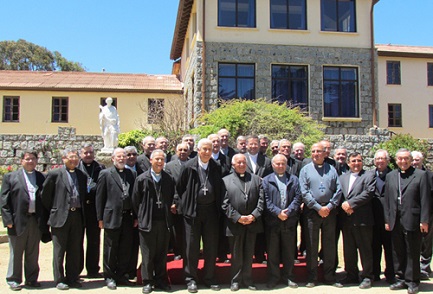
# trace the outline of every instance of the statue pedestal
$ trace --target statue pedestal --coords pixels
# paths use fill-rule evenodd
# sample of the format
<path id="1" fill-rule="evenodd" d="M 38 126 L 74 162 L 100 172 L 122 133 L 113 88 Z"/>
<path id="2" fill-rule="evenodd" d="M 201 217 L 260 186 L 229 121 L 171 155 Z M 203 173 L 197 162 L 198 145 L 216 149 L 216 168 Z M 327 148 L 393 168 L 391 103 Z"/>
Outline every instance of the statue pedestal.
<path id="1" fill-rule="evenodd" d="M 112 155 L 112 151 L 110 152 L 106 152 L 105 150 L 103 151 L 97 152 L 95 159 L 101 164 L 104 164 L 106 168 L 113 166 Z"/>

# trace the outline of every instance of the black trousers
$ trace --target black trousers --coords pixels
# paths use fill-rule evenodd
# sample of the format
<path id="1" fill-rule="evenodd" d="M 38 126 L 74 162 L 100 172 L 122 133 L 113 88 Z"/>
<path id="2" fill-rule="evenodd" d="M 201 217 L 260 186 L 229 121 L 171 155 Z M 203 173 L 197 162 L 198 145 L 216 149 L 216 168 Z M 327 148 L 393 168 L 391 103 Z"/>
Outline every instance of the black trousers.
<path id="1" fill-rule="evenodd" d="M 86 243 L 85 266 L 88 274 L 97 274 L 100 269 L 99 263 L 100 255 L 100 233 L 101 231 L 97 220 L 96 209 L 94 205 L 90 204 L 86 204 L 85 215 L 86 224 L 84 237 L 85 234 L 86 238 Z M 84 259 L 83 259 L 81 267 L 82 269 L 84 266 Z M 84 258 L 84 251 L 82 255 Z"/>
<path id="2" fill-rule="evenodd" d="M 396 217 L 396 222 L 392 231 L 393 254 L 394 262 L 394 268 L 398 276 L 403 277 L 408 286 L 415 286 L 419 285 L 420 279 L 420 261 L 421 235 L 420 230 L 410 231 L 406 231 L 400 223 L 400 218 Z"/>
<path id="3" fill-rule="evenodd" d="M 321 232 L 321 243 L 323 255 L 323 265 L 325 282 L 332 283 L 336 281 L 335 272 L 335 256 L 337 252 L 335 241 L 336 221 L 336 210 L 331 210 L 330 214 L 325 218 L 323 218 L 313 209 L 304 208 L 307 226 L 308 230 L 306 236 L 307 255 L 306 257 L 308 277 L 309 282 L 317 282 L 319 235 Z"/>
<path id="4" fill-rule="evenodd" d="M 392 241 L 392 237 L 391 232 L 385 230 L 384 212 L 383 207 L 381 203 L 379 198 L 373 198 L 372 203 L 374 219 L 373 234 L 372 248 L 373 252 L 373 273 L 374 277 L 379 277 L 381 273 L 381 266 L 382 250 L 384 251 L 385 263 L 385 268 L 384 272 L 386 279 L 393 279 L 395 276 L 393 260 Z"/>
<path id="5" fill-rule="evenodd" d="M 169 284 L 167 273 L 167 257 L 170 234 L 165 221 L 158 221 L 152 220 L 152 228 L 150 232 L 139 231 L 140 246 L 142 257 L 141 276 L 142 274 L 143 285 L 151 284 L 154 285 Z"/>
<path id="6" fill-rule="evenodd" d="M 132 232 L 132 242 L 130 250 L 131 250 L 131 254 L 128 269 L 128 278 L 131 279 L 135 278 L 137 275 L 137 267 L 140 242 L 139 239 L 139 232 L 138 227 L 133 227 Z"/>
<path id="7" fill-rule="evenodd" d="M 184 256 L 183 249 L 184 231 L 183 216 L 179 214 L 174 214 L 172 215 L 173 221 L 173 226 L 171 230 L 170 231 L 170 248 L 172 248 L 175 256 Z"/>
<path id="8" fill-rule="evenodd" d="M 53 245 L 53 270 L 55 283 L 63 283 L 76 282 L 81 271 L 83 228 L 81 209 L 74 211 L 69 211 L 67 219 L 62 228 L 51 228 Z M 65 269 L 63 265 L 65 259 Z"/>
<path id="9" fill-rule="evenodd" d="M 351 280 L 359 280 L 358 257 L 358 249 L 362 266 L 361 279 L 368 278 L 373 280 L 374 276 L 373 276 L 372 241 L 372 226 L 355 226 L 348 224 L 343 226 L 342 230 L 343 234 L 343 242 L 344 256 L 345 270 L 347 274 L 347 278 Z"/>
<path id="10" fill-rule="evenodd" d="M 427 234 L 423 234 L 422 236 L 421 245 L 421 256 L 420 261 L 421 273 L 428 275 L 428 274 L 432 272 L 430 267 L 431 259 L 432 261 L 433 231 L 433 221 L 430 221 L 429 226 L 429 230 Z"/>
<path id="11" fill-rule="evenodd" d="M 129 267 L 131 252 L 133 221 L 133 216 L 129 213 L 124 213 L 123 215 L 121 227 L 114 229 L 104 229 L 103 261 L 104 278 L 110 278 L 119 281 L 126 280 Z"/>
<path id="12" fill-rule="evenodd" d="M 218 246 L 218 232 L 219 224 L 218 213 L 215 204 L 213 204 L 206 206 L 197 206 L 196 214 L 196 218 L 184 218 L 185 240 L 185 256 L 183 260 L 184 264 L 185 281 L 187 283 L 198 280 L 197 270 L 200 253 L 200 241 L 203 240 L 203 254 L 204 260 L 203 279 L 206 284 L 216 284 L 215 273 L 215 268 Z"/>
<path id="13" fill-rule="evenodd" d="M 252 264 L 256 237 L 256 233 L 251 232 L 245 228 L 240 235 L 232 236 L 228 237 L 232 246 L 231 253 L 232 251 L 231 266 L 231 283 L 237 282 L 246 286 L 253 285 L 252 274 Z"/>
<path id="14" fill-rule="evenodd" d="M 297 225 L 287 226 L 286 223 L 281 221 L 278 226 L 266 227 L 265 235 L 266 235 L 268 259 L 267 261 L 268 275 L 267 282 L 270 284 L 277 284 L 282 279 L 286 285 L 288 279 L 294 281 L 293 271 L 294 265 L 294 256 L 292 253 L 296 245 L 293 241 L 297 233 Z M 280 274 L 280 263 L 284 264 Z"/>

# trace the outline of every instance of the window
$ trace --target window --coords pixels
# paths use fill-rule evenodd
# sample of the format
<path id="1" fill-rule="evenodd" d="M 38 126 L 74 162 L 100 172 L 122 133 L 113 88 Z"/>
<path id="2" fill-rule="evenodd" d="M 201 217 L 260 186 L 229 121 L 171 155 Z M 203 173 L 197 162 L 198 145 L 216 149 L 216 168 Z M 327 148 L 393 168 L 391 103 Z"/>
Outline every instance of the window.
<path id="1" fill-rule="evenodd" d="M 387 84 L 401 85 L 401 76 L 400 65 L 400 61 L 387 61 Z"/>
<path id="2" fill-rule="evenodd" d="M 388 127 L 402 127 L 402 113 L 401 104 L 388 104 Z"/>
<path id="3" fill-rule="evenodd" d="M 273 100 L 282 103 L 288 102 L 295 106 L 299 106 L 302 108 L 306 108 L 308 105 L 308 71 L 307 66 L 293 65 L 272 65 L 272 94 Z"/>
<path id="4" fill-rule="evenodd" d="M 322 31 L 349 32 L 356 32 L 356 14 L 355 9 L 356 5 L 355 0 L 321 0 L 321 27 Z"/>
<path id="5" fill-rule="evenodd" d="M 349 67 L 324 67 L 323 73 L 324 79 L 324 91 L 323 95 L 324 99 L 324 117 L 345 117 L 350 118 L 359 117 L 358 73 L 357 68 Z"/>
<path id="6" fill-rule="evenodd" d="M 164 99 L 148 99 L 148 124 L 154 124 L 163 119 L 164 119 Z"/>
<path id="7" fill-rule="evenodd" d="M 53 97 L 52 100 L 52 122 L 68 122 L 68 97 Z"/>
<path id="8" fill-rule="evenodd" d="M 16 96 L 4 96 L 3 99 L 3 122 L 19 122 L 19 101 L 20 97 Z"/>
<path id="9" fill-rule="evenodd" d="M 255 0 L 218 0 L 218 26 L 231 27 L 256 27 L 256 5 Z"/>
<path id="10" fill-rule="evenodd" d="M 433 86 L 433 63 L 427 63 L 427 76 L 428 86 Z"/>
<path id="11" fill-rule="evenodd" d="M 249 100 L 255 99 L 255 68 L 254 64 L 232 64 L 220 63 L 218 66 L 218 92 L 219 98 L 226 100 L 237 98 L 241 98 Z"/>
<path id="12" fill-rule="evenodd" d="M 429 105 L 429 128 L 433 128 L 433 105 Z"/>
<path id="13" fill-rule="evenodd" d="M 106 101 L 105 100 L 109 97 L 101 97 L 100 100 L 100 104 L 101 106 L 105 106 L 106 105 Z M 113 101 L 112 104 L 112 105 L 116 107 L 117 110 L 117 98 L 113 97 L 111 97 Z"/>
<path id="14" fill-rule="evenodd" d="M 270 24 L 271 28 L 276 29 L 291 29 L 306 30 L 307 26 L 306 21 L 306 0 L 270 0 Z"/>

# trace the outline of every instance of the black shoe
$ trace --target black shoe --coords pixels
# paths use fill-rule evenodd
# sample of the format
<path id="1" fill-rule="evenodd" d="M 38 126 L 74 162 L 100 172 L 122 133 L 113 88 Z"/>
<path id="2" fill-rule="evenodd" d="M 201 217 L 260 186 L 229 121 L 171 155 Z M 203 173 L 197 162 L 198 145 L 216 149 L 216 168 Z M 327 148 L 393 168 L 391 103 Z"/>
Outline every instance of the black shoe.
<path id="1" fill-rule="evenodd" d="M 12 291 L 18 291 L 22 290 L 22 286 L 18 283 L 14 281 L 10 281 L 12 282 L 7 282 L 7 283 Z"/>
<path id="2" fill-rule="evenodd" d="M 175 257 L 174 255 L 174 260 L 177 261 L 182 259 L 182 256 L 180 255 L 176 255 Z"/>
<path id="3" fill-rule="evenodd" d="M 73 282 L 68 282 L 69 289 L 70 288 L 82 288 L 82 284 L 80 282 L 76 281 L 71 281 Z"/>
<path id="4" fill-rule="evenodd" d="M 397 281 L 398 280 L 394 277 L 387 277 L 386 280 L 387 283 L 391 285 L 392 284 L 396 283 Z"/>
<path id="5" fill-rule="evenodd" d="M 396 290 L 405 289 L 407 287 L 405 283 L 403 283 L 405 282 L 400 280 L 395 283 L 389 286 L 390 290 Z"/>
<path id="6" fill-rule="evenodd" d="M 118 280 L 117 283 L 118 285 L 129 286 L 131 287 L 136 285 L 136 283 L 131 282 L 126 278 L 122 278 Z"/>
<path id="7" fill-rule="evenodd" d="M 254 285 L 249 285 L 247 288 L 252 291 L 257 291 L 257 287 Z"/>
<path id="8" fill-rule="evenodd" d="M 216 291 L 220 291 L 221 289 L 221 287 L 217 284 L 212 284 L 208 286 L 211 290 Z"/>
<path id="9" fill-rule="evenodd" d="M 374 276 L 374 279 L 372 279 L 376 282 L 381 281 L 381 280 L 380 276 Z"/>
<path id="10" fill-rule="evenodd" d="M 418 286 L 409 286 L 407 292 L 409 294 L 415 294 L 419 292 L 419 290 Z"/>
<path id="11" fill-rule="evenodd" d="M 371 288 L 372 284 L 370 279 L 368 278 L 364 278 L 362 282 L 360 283 L 359 288 L 362 289 L 367 289 Z"/>
<path id="12" fill-rule="evenodd" d="M 293 289 L 298 288 L 298 284 L 297 283 L 292 281 L 289 279 L 288 278 L 288 283 L 287 281 L 288 287 L 293 288 Z"/>
<path id="13" fill-rule="evenodd" d="M 358 284 L 359 282 L 359 280 L 355 278 L 349 278 L 347 277 L 343 279 L 338 282 L 341 283 L 343 285 Z"/>
<path id="14" fill-rule="evenodd" d="M 235 282 L 231 284 L 230 289 L 232 291 L 238 291 L 240 287 L 239 288 L 239 283 Z"/>
<path id="15" fill-rule="evenodd" d="M 420 280 L 430 280 L 430 277 L 428 273 L 422 272 L 420 274 Z"/>
<path id="16" fill-rule="evenodd" d="M 97 273 L 88 273 L 86 277 L 89 279 L 94 279 L 103 278 L 103 275 L 101 273 L 95 272 Z"/>
<path id="17" fill-rule="evenodd" d="M 197 293 L 198 291 L 197 285 L 195 281 L 190 281 L 187 285 L 187 289 L 189 293 Z"/>
<path id="18" fill-rule="evenodd" d="M 108 289 L 112 290 L 116 290 L 117 288 L 117 287 L 116 283 L 114 279 L 109 278 L 107 279 L 106 280 L 106 284 Z"/>
<path id="19" fill-rule="evenodd" d="M 39 288 L 41 287 L 41 283 L 40 283 L 36 281 L 26 281 L 25 283 L 25 287 L 26 286 L 30 288 Z"/>
<path id="20" fill-rule="evenodd" d="M 312 288 L 316 286 L 317 285 L 313 282 L 308 282 L 306 285 L 307 288 Z"/>
<path id="21" fill-rule="evenodd" d="M 150 284 L 146 284 L 142 289 L 142 293 L 147 294 L 151 293 L 152 291 L 152 285 Z"/>
<path id="22" fill-rule="evenodd" d="M 61 282 L 62 283 L 58 283 L 56 286 L 57 289 L 60 290 L 69 290 L 69 286 L 66 284 Z"/>

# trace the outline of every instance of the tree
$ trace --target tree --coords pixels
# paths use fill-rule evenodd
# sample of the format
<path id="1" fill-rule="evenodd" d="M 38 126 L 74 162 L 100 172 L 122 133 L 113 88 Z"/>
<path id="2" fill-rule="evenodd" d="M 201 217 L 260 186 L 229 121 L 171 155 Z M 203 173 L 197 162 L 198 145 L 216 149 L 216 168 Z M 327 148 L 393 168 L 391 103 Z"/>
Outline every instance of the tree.
<path id="1" fill-rule="evenodd" d="M 85 71 L 81 64 L 77 62 L 69 61 L 62 56 L 58 51 L 51 52 L 46 48 L 21 39 L 17 41 L 0 41 L 0 70 L 19 70 L 42 71 Z"/>
<path id="2" fill-rule="evenodd" d="M 203 138 L 212 133 L 216 133 L 219 129 L 224 128 L 228 129 L 231 134 L 232 145 L 237 136 L 242 135 L 265 135 L 272 139 L 288 139 L 293 142 L 299 141 L 303 142 L 306 146 L 310 146 L 314 143 L 322 139 L 324 135 L 323 130 L 327 127 L 314 121 L 310 117 L 303 113 L 299 107 L 292 107 L 286 104 L 270 103 L 263 99 L 249 100 L 245 100 L 233 99 L 235 100 L 222 101 L 219 108 L 204 114 L 198 120 L 200 125 L 192 130 L 191 133 L 196 134 Z"/>

